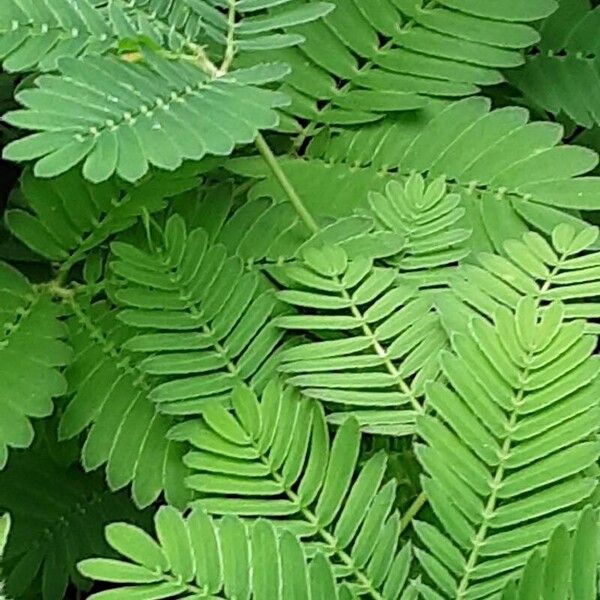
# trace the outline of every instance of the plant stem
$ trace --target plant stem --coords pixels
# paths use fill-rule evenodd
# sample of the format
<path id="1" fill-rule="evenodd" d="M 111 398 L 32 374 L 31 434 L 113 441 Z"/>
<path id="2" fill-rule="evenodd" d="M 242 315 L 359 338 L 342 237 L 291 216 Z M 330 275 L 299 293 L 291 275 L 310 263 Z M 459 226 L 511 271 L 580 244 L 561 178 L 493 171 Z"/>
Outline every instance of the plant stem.
<path id="1" fill-rule="evenodd" d="M 400 532 L 404 531 L 412 521 L 417 514 L 427 501 L 426 493 L 421 492 L 417 498 L 413 502 L 407 510 L 402 516 L 400 523 Z"/>
<path id="2" fill-rule="evenodd" d="M 226 48 L 222 64 L 221 65 L 218 70 L 218 76 L 221 76 L 227 73 L 233 62 L 235 54 L 235 45 L 234 41 L 235 27 L 235 6 L 236 0 L 229 0 L 228 19 L 228 27 Z"/>
<path id="3" fill-rule="evenodd" d="M 259 133 L 255 141 L 256 146 L 265 161 L 284 190 L 289 200 L 306 226 L 312 234 L 317 234 L 320 230 L 318 225 L 306 207 L 293 186 L 283 171 L 274 154 L 263 136 Z"/>

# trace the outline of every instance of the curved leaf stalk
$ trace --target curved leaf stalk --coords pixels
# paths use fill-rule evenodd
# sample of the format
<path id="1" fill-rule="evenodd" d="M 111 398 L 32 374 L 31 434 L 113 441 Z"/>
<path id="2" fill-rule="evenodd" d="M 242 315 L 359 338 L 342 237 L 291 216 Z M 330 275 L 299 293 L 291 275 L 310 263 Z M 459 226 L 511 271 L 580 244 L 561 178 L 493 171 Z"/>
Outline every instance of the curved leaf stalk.
<path id="1" fill-rule="evenodd" d="M 290 202 L 309 231 L 313 234 L 318 233 L 321 229 L 312 215 L 306 207 L 293 185 L 285 174 L 272 150 L 262 135 L 258 133 L 255 142 L 256 147 L 287 195 Z M 343 295 L 351 304 L 351 309 L 354 316 L 363 321 L 362 330 L 370 338 L 376 352 L 383 360 L 388 371 L 397 381 L 400 388 L 408 395 L 415 410 L 420 413 L 424 413 L 424 407 L 420 404 L 402 378 L 356 306 L 352 303 L 347 291 L 343 289 Z M 199 48 L 199 56 L 203 60 L 198 62 L 202 68 L 211 75 L 218 77 L 226 74 L 232 63 L 235 55 L 234 39 L 235 23 L 235 8 L 236 0 L 229 0 L 227 44 L 222 64 L 217 70 L 214 65 Z M 351 568 L 360 582 L 369 590 L 369 594 L 376 600 L 384 600 L 377 590 L 373 589 L 368 579 L 353 566 L 352 558 L 340 549 L 335 551 L 345 565 Z M 425 503 L 427 499 L 425 493 L 421 492 L 411 505 L 402 518 L 400 528 L 403 532 Z M 327 531 L 319 529 L 320 536 L 335 549 L 335 539 Z M 301 510 L 309 522 L 315 525 L 319 524 L 316 516 L 306 509 Z M 296 494 L 291 490 L 285 490 L 292 501 L 298 501 Z M 272 473 L 274 478 L 283 484 L 283 478 L 276 473 Z M 230 361 L 226 367 L 234 374 Z M 303 134 L 303 139 L 310 134 L 306 130 Z M 265 457 L 261 455 L 261 459 L 268 466 Z M 386 45 L 390 45 L 394 42 L 390 39 Z M 202 66 L 205 61 L 209 61 L 207 65 Z"/>
<path id="2" fill-rule="evenodd" d="M 285 192 L 293 206 L 306 226 L 313 235 L 320 230 L 314 218 L 307 209 L 297 192 L 281 168 L 272 150 L 262 135 L 258 133 L 255 142 L 257 148 Z M 235 38 L 236 0 L 229 0 L 227 41 L 223 60 L 219 68 L 212 62 L 201 47 L 195 47 L 196 59 L 199 67 L 212 77 L 216 78 L 226 75 L 235 57 Z"/>
<path id="3" fill-rule="evenodd" d="M 402 516 L 400 521 L 400 525 L 399 530 L 401 534 L 410 524 L 424 505 L 427 503 L 427 498 L 426 493 L 422 491 L 412 503 Z"/>
<path id="4" fill-rule="evenodd" d="M 52 297 L 67 302 L 71 307 L 71 302 L 74 296 L 75 292 L 72 287 L 64 287 L 65 280 L 68 274 L 68 270 L 63 272 L 61 269 L 55 279 L 49 282 L 36 285 L 35 289 L 43 293 L 46 293 Z"/>

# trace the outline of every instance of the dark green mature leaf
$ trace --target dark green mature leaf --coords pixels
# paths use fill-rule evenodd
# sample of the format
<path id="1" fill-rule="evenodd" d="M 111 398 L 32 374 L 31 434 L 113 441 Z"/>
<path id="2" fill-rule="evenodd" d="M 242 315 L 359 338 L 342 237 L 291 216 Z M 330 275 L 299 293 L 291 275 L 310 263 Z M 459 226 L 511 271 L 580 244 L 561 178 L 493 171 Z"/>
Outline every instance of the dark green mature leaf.
<path id="1" fill-rule="evenodd" d="M 43 445 L 26 453 L 12 455 L 6 468 L 0 472 L 0 512 L 10 512 L 12 523 L 2 562 L 2 571 L 6 578 L 6 591 L 9 597 L 20 598 L 34 597 L 44 600 L 63 600 L 70 581 L 84 589 L 89 588 L 90 581 L 82 578 L 75 568 L 77 562 L 92 553 L 108 551 L 102 535 L 104 525 L 114 520 L 123 519 L 145 525 L 146 515 L 137 511 L 124 493 L 113 494 L 106 489 L 100 476 L 85 474 L 76 466 L 55 463 L 48 455 L 48 448 Z"/>
<path id="2" fill-rule="evenodd" d="M 237 82 L 245 73 L 233 73 L 213 80 L 191 61 L 172 61 L 156 53 L 145 50 L 142 63 L 131 63 L 112 56 L 90 56 L 83 59 L 63 58 L 59 61 L 59 74 L 40 77 L 33 88 L 19 92 L 17 98 L 26 108 L 8 113 L 3 117 L 12 125 L 36 132 L 7 146 L 3 157 L 17 161 L 37 160 L 33 173 L 39 177 L 54 177 L 82 163 L 84 178 L 96 183 L 104 181 L 115 173 L 127 181 L 136 181 L 146 174 L 151 165 L 171 171 L 180 167 L 184 160 L 198 160 L 207 154 L 226 155 L 231 153 L 236 145 L 253 141 L 259 130 L 275 126 L 278 118 L 274 108 L 286 100 L 281 94 L 254 87 L 251 81 Z"/>
<path id="3" fill-rule="evenodd" d="M 116 320 L 114 308 L 105 302 L 90 303 L 84 299 L 75 298 L 71 303 L 72 315 L 68 321 L 70 342 L 74 351 L 74 360 L 65 373 L 68 384 L 68 399 L 59 423 L 59 437 L 69 440 L 85 431 L 85 440 L 81 453 L 81 463 L 88 472 L 105 465 L 107 485 L 111 490 L 118 490 L 131 483 L 133 499 L 138 506 L 144 507 L 154 502 L 163 491 L 168 501 L 177 506 L 185 505 L 187 494 L 182 481 L 186 473 L 182 460 L 182 447 L 166 438 L 173 421 L 158 412 L 150 400 L 151 383 L 123 344 L 134 333 Z"/>
<path id="4" fill-rule="evenodd" d="M 64 394 L 67 388 L 65 378 L 58 370 L 71 360 L 71 350 L 65 343 L 66 329 L 59 319 L 63 311 L 46 290 L 32 286 L 22 274 L 8 265 L 0 262 L 0 360 L 0 469 L 7 463 L 9 448 L 26 448 L 31 445 L 35 434 L 31 420 L 50 416 L 54 409 L 53 399 Z"/>
<path id="5" fill-rule="evenodd" d="M 537 45 L 537 51 L 528 55 L 524 66 L 506 73 L 508 80 L 523 92 L 526 98 L 534 104 L 554 115 L 565 115 L 576 123 L 588 128 L 600 124 L 600 54 L 598 53 L 597 30 L 600 19 L 600 7 L 593 7 L 588 0 L 562 0 L 557 11 L 545 20 L 540 28 L 541 39 Z"/>
<path id="6" fill-rule="evenodd" d="M 290 116 L 281 123 L 283 130 L 311 135 L 321 125 L 346 126 L 374 121 L 396 111 L 412 111 L 425 105 L 429 97 L 459 97 L 473 94 L 482 86 L 498 83 L 504 79 L 499 69 L 516 67 L 524 63 L 520 50 L 537 42 L 540 36 L 530 23 L 551 14 L 556 8 L 554 0 L 540 0 L 525 10 L 517 10 L 514 2 L 495 2 L 499 10 L 482 10 L 478 2 L 442 2 L 433 5 L 413 0 L 334 0 L 335 9 L 322 19 L 294 30 L 307 39 L 296 49 L 266 53 L 261 60 L 285 60 L 293 69 L 283 88 L 292 99 L 290 107 L 284 110 Z"/>
<path id="7" fill-rule="evenodd" d="M 153 173 L 137 185 L 124 187 L 112 181 L 93 186 L 73 170 L 52 180 L 36 179 L 28 169 L 21 178 L 21 191 L 26 200 L 27 211 L 20 207 L 6 210 L 5 219 L 11 232 L 33 250 L 47 259 L 62 262 L 61 269 L 66 274 L 72 266 L 86 257 L 90 252 L 115 234 L 130 227 L 142 215 L 156 212 L 164 208 L 168 199 L 197 185 L 197 168 L 193 165 L 187 165 L 173 174 Z"/>

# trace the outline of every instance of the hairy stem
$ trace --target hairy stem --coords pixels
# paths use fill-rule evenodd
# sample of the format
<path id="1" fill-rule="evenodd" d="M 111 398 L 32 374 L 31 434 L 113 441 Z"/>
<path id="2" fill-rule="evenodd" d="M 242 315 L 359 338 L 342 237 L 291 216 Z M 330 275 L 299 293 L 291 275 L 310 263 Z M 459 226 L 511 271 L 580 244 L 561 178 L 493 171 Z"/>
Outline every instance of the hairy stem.
<path id="1" fill-rule="evenodd" d="M 309 231 L 313 234 L 319 233 L 320 229 L 317 223 L 304 204 L 302 200 L 280 166 L 275 155 L 262 135 L 259 133 L 255 141 L 255 143 L 261 155 L 284 190 L 288 198 Z"/>
<path id="2" fill-rule="evenodd" d="M 226 47 L 224 57 L 221 65 L 218 70 L 218 76 L 221 76 L 227 73 L 233 62 L 235 54 L 235 45 L 234 41 L 235 27 L 235 10 L 236 0 L 229 0 L 228 19 L 228 27 Z"/>

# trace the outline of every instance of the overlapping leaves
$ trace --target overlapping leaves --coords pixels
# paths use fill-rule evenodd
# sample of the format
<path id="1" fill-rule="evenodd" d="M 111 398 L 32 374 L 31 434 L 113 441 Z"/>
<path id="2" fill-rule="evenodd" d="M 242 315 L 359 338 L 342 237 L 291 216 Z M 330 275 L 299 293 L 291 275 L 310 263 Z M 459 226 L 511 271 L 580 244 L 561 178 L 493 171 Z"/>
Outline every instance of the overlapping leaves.
<path id="1" fill-rule="evenodd" d="M 579 228 L 586 226 L 581 217 L 597 207 L 600 179 L 590 174 L 599 160 L 594 152 L 578 146 L 558 144 L 563 132 L 560 126 L 550 122 L 528 122 L 527 110 L 512 107 L 490 110 L 490 102 L 482 98 L 470 98 L 456 103 L 433 103 L 416 116 L 402 117 L 317 139 L 302 158 L 283 157 L 281 164 L 285 174 L 296 188 L 303 190 L 303 199 L 313 214 L 336 219 L 366 206 L 369 192 L 383 192 L 389 179 L 407 177 L 414 172 L 421 173 L 429 185 L 443 175 L 451 192 L 461 194 L 461 206 L 466 212 L 461 228 L 472 230 L 471 247 L 477 250 L 501 250 L 504 241 L 524 233 L 532 226 L 549 235 L 558 224 L 565 222 Z M 251 199 L 267 195 L 282 201 L 285 197 L 278 182 L 256 160 L 240 159 L 230 163 L 231 169 L 242 174 L 262 179 L 250 192 Z"/>
<path id="2" fill-rule="evenodd" d="M 320 20 L 299 27 L 296 31 L 306 38 L 299 48 L 265 55 L 265 60 L 282 59 L 293 67 L 283 89 L 293 100 L 285 111 L 290 116 L 281 123 L 286 131 L 312 135 L 322 125 L 349 125 L 371 122 L 398 111 L 411 111 L 425 105 L 429 97 L 459 97 L 473 94 L 482 86 L 498 83 L 503 80 L 500 68 L 509 69 L 521 65 L 523 60 L 520 50 L 534 44 L 540 37 L 530 23 L 552 14 L 556 7 L 555 1 L 545 0 L 517 4 L 503 1 L 484 6 L 474 1 L 446 1 L 433 5 L 421 1 L 385 0 L 335 0 L 335 10 Z"/>
<path id="3" fill-rule="evenodd" d="M 578 598 L 593 599 L 597 597 L 598 533 L 598 520 L 594 510 L 589 507 L 581 514 L 574 533 L 569 533 L 565 526 L 560 525 L 553 533 L 545 552 L 539 549 L 532 553 L 524 569 L 519 582 L 512 581 L 503 592 L 500 600 L 528 600 L 533 597 L 542 600 L 574 600 Z"/>
<path id="4" fill-rule="evenodd" d="M 83 175 L 92 182 L 103 182 L 115 173 L 127 181 L 136 181 L 146 174 L 151 165 L 171 172 L 181 166 L 184 160 L 198 160 L 207 154 L 226 155 L 232 152 L 236 144 L 252 142 L 260 129 L 274 126 L 278 119 L 274 108 L 287 100 L 280 95 L 254 86 L 280 76 L 282 65 L 267 65 L 213 79 L 192 62 L 170 60 L 155 52 L 145 51 L 141 62 L 129 62 L 113 56 L 91 56 L 84 59 L 64 58 L 59 61 L 60 75 L 46 75 L 36 79 L 36 86 L 18 93 L 17 98 L 26 108 L 7 113 L 4 117 L 11 125 L 36 132 L 5 147 L 4 157 L 18 161 L 37 160 L 33 173 L 40 178 L 56 176 L 83 162 Z"/>
<path id="5" fill-rule="evenodd" d="M 150 214 L 165 208 L 167 199 L 197 185 L 197 168 L 191 164 L 173 174 L 155 173 L 136 186 L 123 187 L 112 181 L 97 186 L 89 184 L 77 172 L 72 171 L 51 180 L 41 180 L 34 177 L 31 171 L 26 171 L 21 178 L 21 191 L 23 199 L 5 212 L 5 220 L 10 231 L 34 251 L 49 260 L 61 262 L 61 272 L 67 273 L 72 266 L 82 260 L 94 249 L 105 242 L 107 238 L 133 225 L 140 216 Z"/>
<path id="6" fill-rule="evenodd" d="M 592 8 L 592 4 L 587 0 L 561 0 L 558 10 L 545 20 L 540 29 L 541 39 L 536 48 L 536 52 L 529 53 L 523 66 L 507 73 L 508 80 L 520 90 L 528 101 L 555 116 L 559 115 L 567 117 L 578 124 L 588 128 L 600 124 L 600 56 L 597 35 L 600 12 L 599 7 Z"/>
<path id="7" fill-rule="evenodd" d="M 383 452 L 373 456 L 357 471 L 360 437 L 357 421 L 346 419 L 331 444 L 322 407 L 274 381 L 267 386 L 260 402 L 249 389 L 239 388 L 233 393 L 233 413 L 216 405 L 204 411 L 202 419 L 181 424 L 174 429 L 172 435 L 191 444 L 193 449 L 184 460 L 194 472 L 187 480 L 188 485 L 200 494 L 194 505 L 214 514 L 232 514 L 247 517 L 265 516 L 275 519 L 278 526 L 300 535 L 306 547 L 323 552 L 330 557 L 336 577 L 345 581 L 354 592 L 376 598 L 399 598 L 407 582 L 410 564 L 410 546 L 399 549 L 400 517 L 394 509 L 395 485 L 393 479 L 382 486 L 386 460 Z"/>
<path id="8" fill-rule="evenodd" d="M 83 557 L 80 572 L 102 582 L 93 598 L 185 598 L 411 599 L 593 600 L 596 595 L 596 509 L 598 430 L 598 289 L 598 232 L 584 224 L 598 207 L 597 156 L 584 148 L 558 144 L 564 132 L 555 122 L 530 123 L 527 111 L 475 98 L 449 103 L 507 77 L 525 92 L 528 104 L 588 127 L 598 121 L 594 27 L 600 14 L 584 0 L 556 3 L 551 0 L 438 0 L 335 0 L 334 6 L 301 0 L 5 0 L 0 6 L 0 58 L 21 108 L 6 115 L 11 140 L 30 131 L 5 149 L 6 158 L 34 164 L 8 202 L 7 229 L 46 262 L 25 251 L 11 256 L 39 261 L 20 265 L 34 285 L 11 267 L 0 266 L 0 310 L 6 322 L 0 344 L 0 465 L 0 515 L 9 510 L 14 522 L 1 568 L 13 596 L 60 600 L 70 582 L 83 591 L 90 585 L 72 566 Z M 139 518 L 122 489 L 128 486 L 138 507 L 165 500 L 155 517 L 156 539 L 130 523 Z M 73 461 L 78 452 L 87 475 L 53 457 L 56 424 Z M 101 549 L 100 524 L 125 518 L 107 528 L 107 539 L 123 560 Z M 58 414 L 39 426 L 38 448 L 17 452 L 32 443 L 34 419 Z M 261 159 L 246 148 L 229 160 L 238 147 L 257 140 Z M 266 141 L 259 132 L 278 128 Z"/>
<path id="9" fill-rule="evenodd" d="M 5 0 L 0 13 L 0 33 L 3 37 L 0 54 L 5 71 L 26 71 L 36 68 L 41 71 L 54 71 L 61 57 L 82 58 L 88 55 L 109 53 L 118 50 L 136 49 L 139 43 L 168 48 L 183 57 L 210 41 L 226 46 L 230 25 L 228 15 L 229 3 L 224 1 L 200 0 L 111 0 L 105 3 L 94 0 L 37 0 L 34 4 L 11 0 Z M 269 49 L 290 46 L 300 43 L 304 38 L 296 33 L 283 33 L 282 29 L 311 21 L 329 12 L 333 6 L 323 2 L 315 2 L 308 6 L 293 6 L 294 0 L 233 3 L 239 14 L 234 23 L 235 50 Z M 275 5 L 279 7 L 278 15 L 269 15 L 268 8 Z M 282 7 L 286 2 L 292 6 Z"/>
<path id="10" fill-rule="evenodd" d="M 78 467 L 54 461 L 46 445 L 42 444 L 37 448 L 26 453 L 11 456 L 7 467 L 0 472 L 0 512 L 10 512 L 12 524 L 2 559 L 2 573 L 6 578 L 6 593 L 9 598 L 35 597 L 44 600 L 63 600 L 69 583 L 73 582 L 81 589 L 89 589 L 91 582 L 81 576 L 76 567 L 77 562 L 93 553 L 99 553 L 108 551 L 102 535 L 103 526 L 114 520 L 124 519 L 144 525 L 146 520 L 145 515 L 135 510 L 125 493 L 111 494 L 103 484 L 101 476 L 84 474 Z"/>
<path id="11" fill-rule="evenodd" d="M 127 523 L 113 523 L 106 528 L 106 537 L 111 546 L 126 559 L 91 558 L 81 562 L 78 567 L 84 574 L 97 580 L 128 585 L 93 594 L 90 600 L 104 600 L 128 597 L 140 597 L 181 598 L 183 593 L 195 597 L 205 597 L 231 599 L 243 598 L 283 600 L 293 597 L 299 600 L 350 600 L 354 597 L 348 589 L 337 586 L 327 559 L 320 553 L 308 563 L 305 553 L 295 537 L 288 532 L 277 532 L 271 523 L 262 519 L 247 525 L 236 516 L 227 516 L 219 520 L 213 519 L 200 509 L 194 509 L 185 517 L 171 507 L 161 507 L 154 517 L 157 541 L 142 530 Z"/>
<path id="12" fill-rule="evenodd" d="M 282 279 L 286 289 L 278 293 L 278 297 L 298 309 L 298 314 L 280 317 L 276 322 L 280 327 L 304 335 L 306 339 L 283 353 L 281 370 L 289 376 L 289 383 L 302 389 L 305 395 L 318 399 L 343 411 L 328 416 L 335 423 L 350 413 L 357 418 L 363 430 L 376 434 L 403 435 L 411 432 L 415 414 L 422 412 L 425 384 L 436 377 L 439 371 L 437 355 L 446 342 L 446 335 L 433 308 L 433 300 L 425 294 L 419 295 L 417 286 L 400 280 L 394 268 L 376 267 L 370 258 L 358 258 L 350 262 L 342 248 L 330 247 L 324 249 L 306 248 L 302 261 L 271 271 Z"/>
<path id="13" fill-rule="evenodd" d="M 175 414 L 198 414 L 210 402 L 226 403 L 235 384 L 248 383 L 260 390 L 274 369 L 283 334 L 271 321 L 278 304 L 274 295 L 256 271 L 245 272 L 240 257 L 228 256 L 224 245 L 209 243 L 208 234 L 201 228 L 187 233 L 183 218 L 175 214 L 168 221 L 158 245 L 146 251 L 132 245 L 116 242 L 111 246 L 116 259 L 110 266 L 121 282 L 114 295 L 123 308 L 118 319 L 139 331 L 127 341 L 126 348 L 144 357 L 139 366 L 143 372 L 157 377 L 149 390 L 149 399 L 159 404 L 160 411 Z"/>
<path id="14" fill-rule="evenodd" d="M 446 326 L 452 330 L 461 330 L 473 315 L 473 310 L 491 318 L 499 307 L 504 306 L 514 310 L 522 297 L 528 295 L 544 303 L 556 300 L 563 302 L 565 318 L 585 318 L 585 327 L 588 332 L 598 333 L 599 306 L 596 300 L 600 290 L 598 264 L 599 258 L 598 251 L 594 250 L 598 234 L 597 227 L 588 227 L 579 231 L 570 225 L 563 224 L 554 229 L 551 239 L 552 245 L 536 232 L 527 232 L 521 239 L 509 240 L 504 243 L 504 256 L 488 253 L 477 254 L 476 263 L 462 265 L 451 280 L 453 296 L 447 295 L 437 300 Z"/>
<path id="15" fill-rule="evenodd" d="M 335 220 L 306 242 L 302 247 L 318 247 L 324 244 L 340 246 L 351 258 L 364 258 L 383 259 L 384 263 L 394 266 L 405 280 L 425 284 L 444 282 L 459 261 L 470 253 L 469 240 L 471 232 L 463 227 L 465 211 L 459 193 L 449 193 L 443 176 L 427 185 L 420 174 L 412 174 L 403 184 L 395 180 L 389 181 L 382 192 L 369 192 L 367 208 L 357 210 L 355 215 Z"/>
<path id="16" fill-rule="evenodd" d="M 181 461 L 182 449 L 166 437 L 172 422 L 170 418 L 160 414 L 149 398 L 151 391 L 151 380 L 146 376 L 125 346 L 133 331 L 116 320 L 114 307 L 105 302 L 91 303 L 84 298 L 74 298 L 71 302 L 72 315 L 69 320 L 69 339 L 74 351 L 74 359 L 65 372 L 68 383 L 68 398 L 59 425 L 59 437 L 69 439 L 84 432 L 85 438 L 81 453 L 82 466 L 88 471 L 105 466 L 107 483 L 110 489 L 117 490 L 131 483 L 133 500 L 140 506 L 148 506 L 163 493 L 170 504 L 184 506 L 188 496 L 182 482 L 186 471 Z"/>

